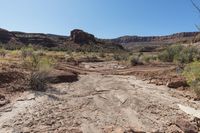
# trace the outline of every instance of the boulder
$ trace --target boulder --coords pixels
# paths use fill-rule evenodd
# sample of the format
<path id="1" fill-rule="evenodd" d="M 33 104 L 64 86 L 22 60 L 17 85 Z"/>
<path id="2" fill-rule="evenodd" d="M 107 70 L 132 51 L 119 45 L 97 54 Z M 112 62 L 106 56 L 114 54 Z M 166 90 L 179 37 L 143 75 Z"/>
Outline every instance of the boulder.
<path id="1" fill-rule="evenodd" d="M 186 87 L 188 86 L 186 79 L 182 78 L 176 78 L 178 79 L 173 79 L 173 80 L 168 82 L 167 85 L 169 88 L 173 88 Z"/>
<path id="2" fill-rule="evenodd" d="M 91 42 L 96 42 L 95 37 L 94 35 L 88 33 L 83 31 L 83 30 L 76 29 L 72 31 L 71 32 L 70 38 L 71 40 L 72 41 L 78 44 L 87 44 Z"/>
<path id="3" fill-rule="evenodd" d="M 185 133 L 198 133 L 198 128 L 196 123 L 195 122 L 191 122 L 187 120 L 182 118 L 178 118 L 175 123 L 177 127 L 178 127 Z"/>
<path id="4" fill-rule="evenodd" d="M 50 83 L 57 84 L 59 83 L 72 82 L 78 81 L 78 74 L 72 72 L 68 72 L 59 70 L 55 70 L 51 72 L 50 72 L 47 77 L 46 80 Z"/>

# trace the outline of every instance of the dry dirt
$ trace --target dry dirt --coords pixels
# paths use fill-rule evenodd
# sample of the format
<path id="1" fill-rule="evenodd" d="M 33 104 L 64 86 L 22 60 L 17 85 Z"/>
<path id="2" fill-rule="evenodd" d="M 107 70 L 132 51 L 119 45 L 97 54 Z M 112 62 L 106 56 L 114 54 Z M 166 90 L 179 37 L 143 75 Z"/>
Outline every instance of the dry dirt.
<path id="1" fill-rule="evenodd" d="M 186 120 L 191 123 L 194 122 L 194 118 L 198 116 L 200 105 L 200 102 L 191 100 L 184 96 L 182 92 L 177 90 L 171 89 L 165 86 L 157 86 L 136 78 L 135 76 L 127 75 L 113 75 L 111 71 L 118 65 L 113 65 L 113 63 L 103 63 L 98 65 L 89 63 L 87 64 L 83 64 L 82 68 L 67 66 L 61 66 L 60 68 L 69 70 L 69 69 L 80 73 L 78 82 L 69 83 L 55 84 L 45 92 L 25 92 L 18 98 L 13 101 L 9 104 L 0 108 L 0 132 L 5 133 L 35 132 L 62 133 L 121 133 L 138 131 L 149 132 L 168 132 L 177 131 L 184 132 L 185 130 L 179 125 L 180 123 L 177 124 L 177 120 Z M 120 72 L 124 69 L 121 65 L 115 72 Z M 187 127 L 193 129 L 196 123 Z M 189 111 L 193 108 L 193 112 Z"/>

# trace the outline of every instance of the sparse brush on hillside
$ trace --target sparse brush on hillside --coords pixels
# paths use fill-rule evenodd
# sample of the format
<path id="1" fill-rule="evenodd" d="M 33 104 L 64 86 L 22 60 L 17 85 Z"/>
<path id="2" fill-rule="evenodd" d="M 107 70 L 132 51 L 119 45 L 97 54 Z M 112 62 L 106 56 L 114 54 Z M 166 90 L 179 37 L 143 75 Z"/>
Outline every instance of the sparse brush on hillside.
<path id="1" fill-rule="evenodd" d="M 200 97 L 200 62 L 196 61 L 196 62 L 191 63 L 186 66 L 184 70 L 183 74 L 186 78 L 188 83 L 192 88 L 196 94 L 199 99 Z"/>

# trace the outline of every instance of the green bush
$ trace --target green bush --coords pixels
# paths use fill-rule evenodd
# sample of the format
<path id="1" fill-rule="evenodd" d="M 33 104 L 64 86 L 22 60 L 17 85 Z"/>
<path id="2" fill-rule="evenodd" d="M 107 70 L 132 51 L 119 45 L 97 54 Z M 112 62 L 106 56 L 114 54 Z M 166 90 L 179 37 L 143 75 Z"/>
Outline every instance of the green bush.
<path id="1" fill-rule="evenodd" d="M 196 94 L 199 99 L 200 97 L 200 62 L 196 61 L 195 62 L 188 64 L 185 68 L 183 74 L 186 79 L 188 83 L 192 88 Z"/>
<path id="2" fill-rule="evenodd" d="M 188 63 L 190 63 L 196 60 L 199 60 L 200 59 L 199 56 L 200 55 L 198 49 L 194 47 L 186 47 L 179 45 L 173 45 L 169 47 L 164 51 L 158 55 L 158 59 L 161 61 L 166 62 L 175 62 L 183 64 Z"/>
<path id="3" fill-rule="evenodd" d="M 5 57 L 7 53 L 7 52 L 4 48 L 0 48 L 0 55 L 1 57 Z"/>
<path id="4" fill-rule="evenodd" d="M 175 57 L 177 57 L 182 50 L 183 48 L 183 46 L 179 45 L 173 45 L 169 47 L 164 51 L 158 55 L 158 59 L 164 62 L 173 62 Z"/>
<path id="5" fill-rule="evenodd" d="M 37 51 L 33 52 L 30 53 L 32 54 L 30 54 L 26 57 L 27 56 L 23 56 L 27 58 L 24 58 L 23 60 L 24 62 L 23 63 L 25 67 L 33 71 L 41 71 L 45 70 L 46 71 L 50 70 L 53 65 L 55 62 L 56 61 L 52 59 L 54 58 L 49 58 L 42 53 Z"/>
<path id="6" fill-rule="evenodd" d="M 38 53 L 33 53 L 32 56 L 31 55 L 28 59 L 30 60 L 26 60 L 29 65 L 27 65 L 31 68 L 31 72 L 29 85 L 31 90 L 40 91 L 45 91 L 47 88 L 47 80 L 46 82 L 47 76 L 49 72 L 52 68 L 52 66 L 54 63 L 52 60 L 44 56 L 40 56 L 42 55 Z"/>

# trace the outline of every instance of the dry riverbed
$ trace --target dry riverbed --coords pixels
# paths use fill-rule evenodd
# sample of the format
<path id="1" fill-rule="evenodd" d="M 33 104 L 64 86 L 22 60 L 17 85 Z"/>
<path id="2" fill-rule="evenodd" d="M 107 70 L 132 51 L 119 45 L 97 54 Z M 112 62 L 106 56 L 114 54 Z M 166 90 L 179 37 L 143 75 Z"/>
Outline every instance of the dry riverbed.
<path id="1" fill-rule="evenodd" d="M 92 73 L 79 76 L 79 81 L 71 83 L 64 83 L 55 85 L 46 92 L 26 92 L 14 102 L 5 106 L 0 109 L 0 132 L 4 133 L 33 132 L 63 133 L 67 132 L 72 133 L 118 133 L 138 131 L 151 132 L 169 132 L 176 131 L 183 132 L 189 129 L 192 131 L 197 131 L 197 122 L 193 119 L 198 117 L 198 110 L 194 110 L 200 108 L 200 103 L 181 96 L 177 90 L 170 89 L 164 86 L 159 86 L 153 85 L 141 80 L 137 79 L 133 76 L 104 75 L 96 73 Z M 191 108 L 194 109 L 191 113 Z"/>

